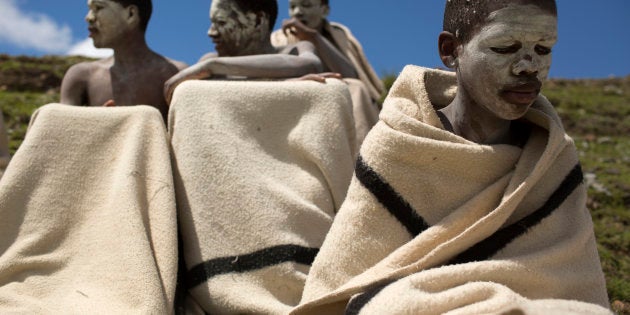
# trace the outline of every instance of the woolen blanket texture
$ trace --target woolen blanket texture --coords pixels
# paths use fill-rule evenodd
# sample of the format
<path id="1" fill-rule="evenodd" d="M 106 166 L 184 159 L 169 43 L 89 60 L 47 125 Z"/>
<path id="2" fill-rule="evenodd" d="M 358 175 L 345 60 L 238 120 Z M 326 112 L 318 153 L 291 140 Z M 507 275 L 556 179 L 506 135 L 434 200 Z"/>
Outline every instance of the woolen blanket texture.
<path id="1" fill-rule="evenodd" d="M 54 104 L 42 106 L 33 114 L 25 140 L 17 151 L 0 183 L 0 302 L 0 314 L 168 314 L 172 312 L 176 281 L 177 263 L 176 213 L 167 134 L 161 115 L 156 109 L 146 106 L 107 108 L 91 108 Z"/>
<path id="2" fill-rule="evenodd" d="M 186 81 L 176 88 L 169 115 L 169 123 L 179 216 L 185 262 L 187 269 L 185 280 L 192 299 L 206 312 L 213 314 L 285 314 L 299 302 L 309 268 L 345 196 L 353 171 L 355 140 L 352 107 L 347 86 L 338 80 L 328 80 L 326 84 L 309 81 L 263 82 L 245 81 Z"/>
<path id="3" fill-rule="evenodd" d="M 523 148 L 509 145 L 479 145 L 444 130 L 435 110 L 450 103 L 456 91 L 456 77 L 453 73 L 408 66 L 400 75 L 386 100 L 378 123 L 368 135 L 361 149 L 347 196 L 312 266 L 305 288 L 301 305 L 293 310 L 293 314 L 493 314 L 515 309 L 527 314 L 546 314 L 550 312 L 609 313 L 605 282 L 597 251 L 590 214 L 586 208 L 586 193 L 574 143 L 564 130 L 559 118 L 547 100 L 541 95 L 522 120 L 532 126 L 531 135 Z"/>

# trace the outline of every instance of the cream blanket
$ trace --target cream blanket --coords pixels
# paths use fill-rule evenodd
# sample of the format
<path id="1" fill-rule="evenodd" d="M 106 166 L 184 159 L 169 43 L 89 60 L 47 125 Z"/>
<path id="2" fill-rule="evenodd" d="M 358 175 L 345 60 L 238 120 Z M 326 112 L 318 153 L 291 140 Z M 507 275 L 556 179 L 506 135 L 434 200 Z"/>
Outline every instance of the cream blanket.
<path id="1" fill-rule="evenodd" d="M 160 112 L 148 106 L 110 108 L 87 108 L 53 104 L 41 107 L 33 116 L 24 142 L 16 153 L 0 183 L 0 306 L 1 314 L 170 314 L 172 310 L 176 280 L 177 262 L 176 215 L 167 136 Z"/>
<path id="2" fill-rule="evenodd" d="M 350 98 L 346 85 L 335 79 L 325 84 L 301 81 L 284 82 L 220 81 L 186 81 L 176 89 L 169 114 L 169 129 L 171 137 L 181 235 L 187 270 L 185 280 L 191 296 L 188 306 L 196 304 L 204 311 L 213 314 L 284 314 L 298 304 L 309 268 L 331 224 L 334 215 L 344 199 L 352 175 L 355 141 Z"/>
<path id="3" fill-rule="evenodd" d="M 360 43 L 353 35 L 347 27 L 339 23 L 326 21 L 324 28 L 333 38 L 333 43 L 350 61 L 354 66 L 359 78 L 366 86 L 372 99 L 377 100 L 381 97 L 381 95 L 385 90 L 382 82 L 367 60 Z M 285 46 L 289 44 L 295 44 L 300 40 L 291 35 L 287 36 L 282 30 L 276 30 L 271 35 L 271 41 L 274 46 Z M 327 68 L 331 68 L 327 64 Z"/>
<path id="4" fill-rule="evenodd" d="M 348 194 L 312 267 L 305 288 L 301 306 L 293 310 L 292 314 L 342 314 L 347 307 L 347 314 L 465 314 L 500 313 L 515 310 L 533 314 L 563 313 L 609 313 L 605 284 L 596 247 L 590 214 L 585 206 L 586 195 L 575 147 L 571 138 L 567 136 L 558 117 L 546 99 L 541 96 L 523 119 L 533 128 L 524 149 L 508 145 L 479 145 L 445 131 L 434 110 L 451 102 L 455 89 L 455 76 L 451 73 L 409 66 L 403 71 L 390 92 L 380 116 L 381 121 L 373 128 L 363 144 Z"/>

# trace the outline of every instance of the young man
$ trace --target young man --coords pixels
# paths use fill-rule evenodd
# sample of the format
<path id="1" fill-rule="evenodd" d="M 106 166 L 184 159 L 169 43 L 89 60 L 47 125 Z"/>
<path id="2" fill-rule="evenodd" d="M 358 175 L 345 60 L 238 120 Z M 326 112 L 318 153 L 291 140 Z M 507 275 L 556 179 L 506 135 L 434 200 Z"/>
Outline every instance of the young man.
<path id="1" fill-rule="evenodd" d="M 586 206 L 586 191 L 574 143 L 566 133 L 554 108 L 539 92 L 551 65 L 551 51 L 557 39 L 557 14 L 555 0 L 447 0 L 444 18 L 444 30 L 437 39 L 440 57 L 455 73 L 412 66 L 405 68 L 390 91 L 380 115 L 381 120 L 365 139 L 355 169 L 355 178 L 311 269 L 305 286 L 302 303 L 293 314 L 455 314 L 609 314 L 605 281 L 598 255 L 590 214 Z"/>
<path id="2" fill-rule="evenodd" d="M 211 26 L 208 33 L 215 45 L 216 53 L 210 53 L 203 56 L 197 64 L 185 69 L 167 81 L 164 88 L 166 99 L 170 102 L 175 87 L 185 80 L 211 78 L 242 77 L 253 79 L 280 79 L 298 77 L 313 73 L 322 73 L 322 65 L 315 53 L 315 49 L 310 42 L 300 42 L 280 49 L 273 47 L 269 38 L 277 17 L 277 0 L 256 1 L 246 0 L 214 0 L 211 5 L 210 14 Z"/>
<path id="3" fill-rule="evenodd" d="M 113 48 L 114 56 L 97 61 L 80 63 L 70 68 L 64 77 L 61 88 L 61 103 L 73 105 L 104 106 L 135 105 L 141 104 L 155 106 L 165 118 L 168 110 L 161 90 L 165 81 L 187 65 L 168 59 L 152 51 L 148 46 L 145 39 L 145 33 L 152 11 L 152 0 L 88 0 L 89 11 L 86 17 L 90 34 L 95 46 L 99 48 Z"/>
<path id="4" fill-rule="evenodd" d="M 309 41 L 316 47 L 318 55 L 324 64 L 324 70 L 339 73 L 346 78 L 359 78 L 365 85 L 372 99 L 378 101 L 384 91 L 381 80 L 372 68 L 364 54 L 361 44 L 344 25 L 326 20 L 330 10 L 328 0 L 289 0 L 289 14 L 292 18 L 283 22 L 282 29 L 273 32 L 271 36 L 272 44 L 276 46 L 282 46 L 300 41 Z"/>

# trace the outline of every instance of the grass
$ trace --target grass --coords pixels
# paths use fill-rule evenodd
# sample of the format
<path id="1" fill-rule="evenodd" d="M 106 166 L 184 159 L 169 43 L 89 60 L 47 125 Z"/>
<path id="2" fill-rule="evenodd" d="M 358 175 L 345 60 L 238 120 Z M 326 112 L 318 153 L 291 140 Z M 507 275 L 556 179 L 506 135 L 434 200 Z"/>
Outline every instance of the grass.
<path id="1" fill-rule="evenodd" d="M 630 77 L 596 80 L 567 80 L 559 79 L 547 81 L 543 92 L 557 109 L 563 120 L 568 133 L 575 138 L 584 171 L 589 183 L 589 196 L 587 205 L 592 214 L 598 246 L 604 272 L 606 276 L 608 293 L 614 310 L 620 314 L 630 314 L 630 228 L 630 159 Z M 0 89 L 0 108 L 4 114 L 10 140 L 10 149 L 13 154 L 22 142 L 31 115 L 40 105 L 59 101 L 58 87 L 52 90 L 39 89 L 39 85 L 32 89 Z M 85 59 L 52 57 L 37 58 L 23 57 L 12 58 L 5 55 L 0 55 L 0 73 L 22 69 L 38 69 L 60 78 L 69 66 Z M 388 75 L 382 79 L 388 88 L 394 80 L 396 75 Z"/>

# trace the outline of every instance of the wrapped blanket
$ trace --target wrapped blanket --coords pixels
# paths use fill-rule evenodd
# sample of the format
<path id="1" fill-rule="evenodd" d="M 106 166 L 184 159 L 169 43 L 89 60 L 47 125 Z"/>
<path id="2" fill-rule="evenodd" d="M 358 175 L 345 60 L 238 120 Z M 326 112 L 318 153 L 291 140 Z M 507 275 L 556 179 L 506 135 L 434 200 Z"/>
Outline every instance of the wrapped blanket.
<path id="1" fill-rule="evenodd" d="M 167 314 L 172 313 L 177 271 L 177 248 L 175 203 L 166 130 L 159 111 L 147 106 L 108 108 L 89 108 L 52 104 L 41 107 L 32 117 L 26 138 L 12 160 L 0 184 L 0 303 L 0 314 Z"/>
<path id="2" fill-rule="evenodd" d="M 307 273 L 337 210 L 343 201 L 352 175 L 355 140 L 350 98 L 346 85 L 336 80 L 329 80 L 327 84 L 303 81 L 281 82 L 227 81 L 186 81 L 176 88 L 169 115 L 169 119 L 179 216 L 185 262 L 187 269 L 185 281 L 190 293 L 188 306 L 197 304 L 203 311 L 213 314 L 247 313 L 268 314 L 285 314 L 299 302 Z"/>
<path id="3" fill-rule="evenodd" d="M 573 140 L 567 136 L 555 111 L 544 97 L 539 98 L 522 120 L 533 128 L 524 148 L 508 145 L 479 145 L 444 130 L 435 110 L 450 103 L 456 90 L 456 79 L 453 73 L 408 66 L 400 75 L 389 94 L 377 124 L 368 135 L 362 147 L 348 194 L 312 267 L 305 288 L 301 305 L 293 310 L 293 314 L 366 314 L 474 314 L 519 311 L 526 313 L 607 313 L 608 299 L 595 241 L 590 214 L 585 206 L 586 194 Z"/>

